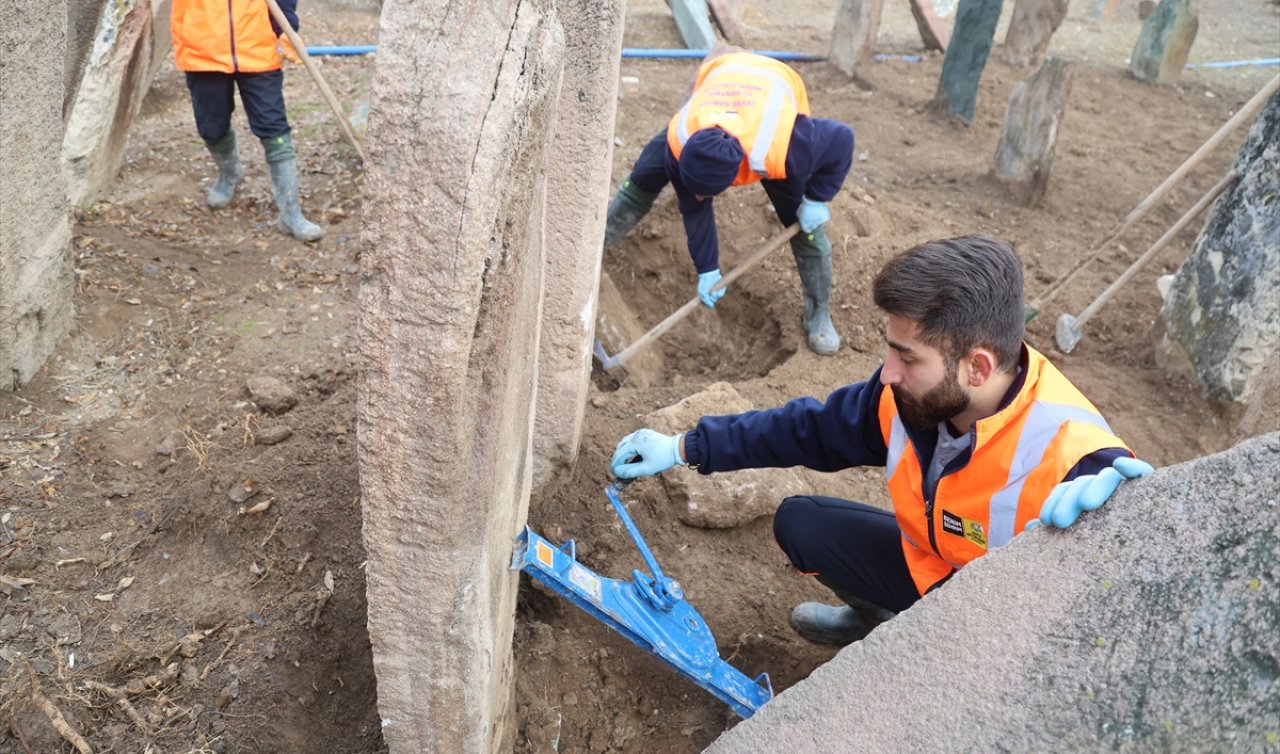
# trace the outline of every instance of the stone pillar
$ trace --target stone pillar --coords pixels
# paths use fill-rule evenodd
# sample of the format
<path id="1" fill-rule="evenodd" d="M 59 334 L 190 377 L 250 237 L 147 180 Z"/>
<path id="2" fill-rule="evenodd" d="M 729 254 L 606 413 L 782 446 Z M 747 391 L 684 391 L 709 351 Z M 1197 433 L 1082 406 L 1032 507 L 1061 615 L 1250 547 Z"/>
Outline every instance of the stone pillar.
<path id="1" fill-rule="evenodd" d="M 567 61 L 547 178 L 547 269 L 543 308 L 543 333 L 538 358 L 538 391 L 534 438 L 534 487 L 539 486 L 555 469 L 572 464 L 576 460 L 592 362 L 591 349 L 595 318 L 606 210 L 609 199 L 613 141 L 623 24 L 623 0 L 568 0 L 557 6 L 565 31 Z"/>
<path id="2" fill-rule="evenodd" d="M 1144 23 L 1130 59 L 1130 71 L 1137 79 L 1159 84 L 1169 84 L 1177 81 L 1185 65 L 1198 29 L 1198 0 L 1162 0 Z"/>
<path id="3" fill-rule="evenodd" d="M 547 170 L 565 57 L 563 34 L 551 0 L 387 0 L 383 8 L 368 134 L 364 205 L 360 336 L 362 359 L 358 404 L 358 450 L 367 558 L 368 622 L 384 737 L 392 754 L 509 752 L 513 746 L 511 645 L 518 574 L 509 570 L 513 541 L 526 518 L 532 471 L 532 438 L 545 257 L 544 232 Z"/>
<path id="4" fill-rule="evenodd" d="M 972 123 L 980 79 L 989 56 L 1004 0 L 961 0 L 954 29 L 944 59 L 943 69 L 933 103 L 934 110 L 952 118 L 958 118 L 968 125 Z"/>
<path id="5" fill-rule="evenodd" d="M 1169 366 L 1188 363 L 1208 393 L 1218 400 L 1248 402 L 1267 364 L 1280 349 L 1280 211 L 1276 205 L 1280 192 L 1280 92 L 1270 97 L 1246 138 L 1232 169 L 1241 177 L 1215 201 L 1205 226 L 1174 279 L 1160 315 L 1167 329 L 1163 349 Z"/>
<path id="6" fill-rule="evenodd" d="M 848 76 L 853 77 L 858 65 L 868 61 L 874 53 L 876 39 L 883 0 L 840 0 L 837 6 L 835 21 L 832 34 L 831 57 L 839 69 Z"/>
<path id="7" fill-rule="evenodd" d="M 109 187 L 117 171 L 129 128 L 162 61 L 170 49 L 169 26 L 170 0 L 120 0 L 104 4 L 70 110 L 63 147 L 63 160 L 67 176 L 69 200 L 77 206 L 89 206 Z"/>
<path id="8" fill-rule="evenodd" d="M 70 249 L 71 234 L 65 182 L 58 162 L 63 133 L 64 61 L 66 46 L 66 16 L 62 5 L 32 0 L 6 0 L 0 4 L 0 389 L 11 389 L 33 378 L 73 323 L 74 274 Z"/>
<path id="9" fill-rule="evenodd" d="M 1011 95 L 1001 137 L 996 150 L 994 172 L 1010 188 L 1016 201 L 1023 206 L 1033 206 L 1041 200 L 1046 190 L 1052 167 L 1056 142 L 1066 113 L 1074 64 L 1051 56 L 1046 59 L 1031 77 L 1017 85 Z"/>
<path id="10" fill-rule="evenodd" d="M 1068 10 L 1068 0 L 1018 0 L 1014 10 L 1001 52 L 1001 59 L 1009 65 L 1023 68 L 1040 64 L 1047 50 L 1053 34 L 1065 18 Z"/>

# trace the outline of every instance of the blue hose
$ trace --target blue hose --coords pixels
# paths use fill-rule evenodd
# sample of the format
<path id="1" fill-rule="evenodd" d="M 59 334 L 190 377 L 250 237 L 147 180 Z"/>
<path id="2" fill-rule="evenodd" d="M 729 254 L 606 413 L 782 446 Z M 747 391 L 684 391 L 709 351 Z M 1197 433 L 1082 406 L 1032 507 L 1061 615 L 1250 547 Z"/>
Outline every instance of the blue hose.
<path id="1" fill-rule="evenodd" d="M 657 48 L 623 48 L 621 57 L 626 58 L 700 59 L 706 56 L 707 51 L 701 50 Z M 377 45 L 356 45 L 352 46 L 306 46 L 307 55 L 316 56 L 326 55 L 333 56 L 341 56 L 362 55 L 376 52 Z M 807 53 L 785 51 L 759 50 L 756 54 L 784 61 L 825 61 L 825 56 Z"/>
<path id="2" fill-rule="evenodd" d="M 1230 68 L 1250 66 L 1273 66 L 1280 65 L 1280 58 L 1266 58 L 1262 59 L 1219 61 L 1194 64 L 1189 64 L 1188 67 L 1195 68 Z"/>

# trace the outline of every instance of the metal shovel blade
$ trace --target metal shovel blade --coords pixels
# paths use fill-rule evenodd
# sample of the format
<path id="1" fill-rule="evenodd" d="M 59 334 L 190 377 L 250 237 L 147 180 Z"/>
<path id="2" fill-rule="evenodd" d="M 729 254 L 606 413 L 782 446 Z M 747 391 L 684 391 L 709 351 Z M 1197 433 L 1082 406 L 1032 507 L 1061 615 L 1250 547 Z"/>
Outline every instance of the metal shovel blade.
<path id="1" fill-rule="evenodd" d="M 1077 320 L 1073 315 L 1063 313 L 1056 324 L 1055 339 L 1058 347 L 1064 353 L 1069 353 L 1073 350 L 1083 337 L 1083 331 L 1077 327 Z"/>

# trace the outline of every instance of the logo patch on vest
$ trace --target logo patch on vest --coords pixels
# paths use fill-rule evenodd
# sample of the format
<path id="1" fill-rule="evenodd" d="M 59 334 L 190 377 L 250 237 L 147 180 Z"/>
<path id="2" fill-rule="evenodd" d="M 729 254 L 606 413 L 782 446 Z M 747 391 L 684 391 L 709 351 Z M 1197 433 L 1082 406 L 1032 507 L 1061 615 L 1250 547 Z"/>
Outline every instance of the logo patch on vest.
<path id="1" fill-rule="evenodd" d="M 945 532 L 966 538 L 983 549 L 987 549 L 987 540 L 984 528 L 980 522 L 964 518 L 943 510 L 942 515 L 942 527 Z"/>

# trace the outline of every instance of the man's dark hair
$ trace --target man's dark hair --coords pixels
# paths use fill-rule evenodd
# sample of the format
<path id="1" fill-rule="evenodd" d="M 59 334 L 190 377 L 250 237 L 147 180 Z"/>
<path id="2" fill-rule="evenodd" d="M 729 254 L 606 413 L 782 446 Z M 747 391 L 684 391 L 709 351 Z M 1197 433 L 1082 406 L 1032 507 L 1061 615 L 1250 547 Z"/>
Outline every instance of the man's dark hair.
<path id="1" fill-rule="evenodd" d="M 927 242 L 898 254 L 881 269 L 873 283 L 874 301 L 884 312 L 916 321 L 920 326 L 920 339 L 953 362 L 965 356 L 975 347 L 987 347 L 995 353 L 998 368 L 1006 372 L 1014 370 L 1019 362 L 1025 323 L 1022 263 L 1014 249 L 1005 242 L 981 234 Z"/>

